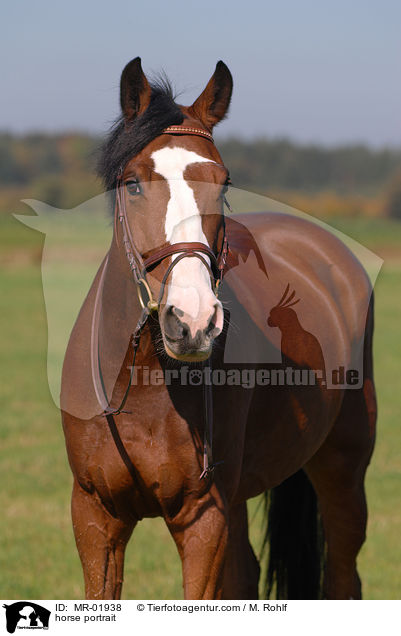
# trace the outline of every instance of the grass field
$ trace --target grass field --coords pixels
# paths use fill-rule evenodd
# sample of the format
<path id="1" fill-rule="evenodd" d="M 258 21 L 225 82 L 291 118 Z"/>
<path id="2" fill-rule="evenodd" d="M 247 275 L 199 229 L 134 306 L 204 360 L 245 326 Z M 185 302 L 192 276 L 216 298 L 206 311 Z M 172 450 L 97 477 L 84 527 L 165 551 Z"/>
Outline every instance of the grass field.
<path id="1" fill-rule="evenodd" d="M 59 412 L 52 402 L 48 388 L 46 367 L 47 323 L 41 282 L 40 259 L 43 240 L 41 235 L 5 217 L 0 217 L 0 277 L 1 283 L 0 306 L 1 358 L 0 398 L 1 410 L 0 441 L 0 506 L 2 519 L 0 529 L 0 597 L 6 599 L 82 598 L 83 594 L 82 576 L 71 527 L 69 504 L 72 479 L 66 457 Z M 359 568 L 364 585 L 364 597 L 370 599 L 400 599 L 401 585 L 401 507 L 399 501 L 401 489 L 400 427 L 401 417 L 400 382 L 401 366 L 401 224 L 377 219 L 369 221 L 335 219 L 336 226 L 378 253 L 386 260 L 376 286 L 375 364 L 379 403 L 378 441 L 367 482 L 370 517 L 367 541 L 359 558 Z M 124 598 L 182 598 L 180 564 L 175 547 L 161 519 L 141 521 L 133 536 L 127 551 Z M 260 519 L 256 502 L 250 502 L 251 534 L 257 550 L 260 537 Z"/>

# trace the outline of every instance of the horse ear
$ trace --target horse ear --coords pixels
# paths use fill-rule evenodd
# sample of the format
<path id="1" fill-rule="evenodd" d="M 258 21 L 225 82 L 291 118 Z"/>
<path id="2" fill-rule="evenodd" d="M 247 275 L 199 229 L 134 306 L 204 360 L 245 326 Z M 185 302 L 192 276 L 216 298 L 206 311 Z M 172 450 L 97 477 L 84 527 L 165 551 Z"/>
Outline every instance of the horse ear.
<path id="1" fill-rule="evenodd" d="M 232 94 L 233 82 L 231 74 L 227 66 L 220 60 L 216 66 L 215 72 L 209 81 L 205 89 L 190 108 L 193 114 L 198 118 L 210 129 L 225 117 L 228 110 Z"/>
<path id="2" fill-rule="evenodd" d="M 126 120 L 129 121 L 142 114 L 147 108 L 150 101 L 151 89 L 141 66 L 141 58 L 137 57 L 129 62 L 124 69 L 121 76 L 120 87 L 120 99 L 122 111 Z"/>

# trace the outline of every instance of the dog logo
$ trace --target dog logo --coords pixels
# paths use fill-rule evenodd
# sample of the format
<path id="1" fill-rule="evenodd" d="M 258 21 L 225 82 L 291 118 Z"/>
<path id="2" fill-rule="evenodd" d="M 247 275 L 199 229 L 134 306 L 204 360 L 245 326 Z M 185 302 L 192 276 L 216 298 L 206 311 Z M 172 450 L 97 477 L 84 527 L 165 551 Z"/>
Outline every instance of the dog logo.
<path id="1" fill-rule="evenodd" d="M 14 633 L 16 629 L 48 629 L 50 616 L 51 612 L 47 609 L 37 604 L 30 601 L 20 601 L 8 605 L 4 604 L 3 606 L 6 611 L 6 623 L 7 631 L 12 634 Z"/>

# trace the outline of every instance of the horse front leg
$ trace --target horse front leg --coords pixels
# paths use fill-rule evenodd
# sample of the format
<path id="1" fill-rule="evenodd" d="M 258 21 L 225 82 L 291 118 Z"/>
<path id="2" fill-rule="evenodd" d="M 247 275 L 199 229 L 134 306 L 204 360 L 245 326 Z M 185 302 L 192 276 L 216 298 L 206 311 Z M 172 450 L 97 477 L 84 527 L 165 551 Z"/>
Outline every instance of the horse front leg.
<path id="1" fill-rule="evenodd" d="M 83 569 L 86 599 L 119 599 L 121 595 L 125 549 L 136 522 L 125 522 L 110 515 L 104 507 L 96 493 L 89 493 L 81 488 L 78 482 L 74 480 L 71 506 L 74 534 Z"/>
<path id="2" fill-rule="evenodd" d="M 180 511 L 173 519 L 165 518 L 167 525 L 175 541 L 182 563 L 184 598 L 193 600 L 212 599 L 220 599 L 222 595 L 224 565 L 228 534 L 228 518 L 226 504 L 214 484 L 206 494 L 196 500 L 192 495 L 186 498 Z"/>

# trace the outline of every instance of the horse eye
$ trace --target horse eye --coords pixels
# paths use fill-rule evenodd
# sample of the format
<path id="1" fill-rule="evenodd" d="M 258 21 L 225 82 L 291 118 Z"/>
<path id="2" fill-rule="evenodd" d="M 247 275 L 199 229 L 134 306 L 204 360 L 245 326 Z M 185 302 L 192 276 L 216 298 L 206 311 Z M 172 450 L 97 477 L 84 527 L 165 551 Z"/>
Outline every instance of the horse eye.
<path id="1" fill-rule="evenodd" d="M 128 193 L 132 196 L 136 196 L 142 194 L 142 189 L 138 180 L 130 180 L 126 182 L 126 186 Z"/>

